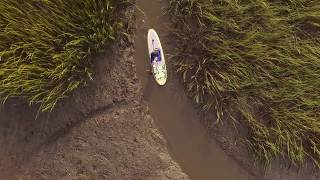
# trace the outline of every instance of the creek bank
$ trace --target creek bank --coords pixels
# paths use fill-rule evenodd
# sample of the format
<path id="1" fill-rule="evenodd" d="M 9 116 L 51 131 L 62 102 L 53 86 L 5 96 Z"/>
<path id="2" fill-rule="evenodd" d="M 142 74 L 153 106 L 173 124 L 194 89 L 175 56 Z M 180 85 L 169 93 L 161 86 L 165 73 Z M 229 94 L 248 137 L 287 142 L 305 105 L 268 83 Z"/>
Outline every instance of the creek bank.
<path id="1" fill-rule="evenodd" d="M 183 180 L 188 178 L 170 156 L 166 147 L 167 143 L 156 128 L 147 106 L 143 103 L 140 83 L 136 75 L 136 70 L 133 55 L 133 39 L 123 38 L 102 56 L 95 60 L 96 75 L 94 81 L 90 82 L 86 88 L 76 90 L 71 97 L 61 102 L 52 113 L 41 114 L 37 117 L 37 107 L 31 107 L 19 100 L 13 98 L 0 108 L 0 156 L 0 179 L 108 179 L 112 180 L 117 179 L 150 179 L 154 180 L 173 179 Z"/>

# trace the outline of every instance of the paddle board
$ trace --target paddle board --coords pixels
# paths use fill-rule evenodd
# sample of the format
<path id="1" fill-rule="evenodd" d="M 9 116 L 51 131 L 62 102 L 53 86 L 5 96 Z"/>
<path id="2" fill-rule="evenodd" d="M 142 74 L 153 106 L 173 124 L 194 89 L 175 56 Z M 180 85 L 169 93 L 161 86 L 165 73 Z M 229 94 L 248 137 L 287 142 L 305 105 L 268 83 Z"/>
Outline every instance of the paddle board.
<path id="1" fill-rule="evenodd" d="M 163 51 L 160 40 L 155 30 L 154 29 L 150 29 L 148 32 L 148 36 L 147 41 L 148 39 L 149 60 L 154 78 L 157 83 L 158 84 L 162 86 L 166 84 L 167 78 L 167 71 L 164 54 Z"/>

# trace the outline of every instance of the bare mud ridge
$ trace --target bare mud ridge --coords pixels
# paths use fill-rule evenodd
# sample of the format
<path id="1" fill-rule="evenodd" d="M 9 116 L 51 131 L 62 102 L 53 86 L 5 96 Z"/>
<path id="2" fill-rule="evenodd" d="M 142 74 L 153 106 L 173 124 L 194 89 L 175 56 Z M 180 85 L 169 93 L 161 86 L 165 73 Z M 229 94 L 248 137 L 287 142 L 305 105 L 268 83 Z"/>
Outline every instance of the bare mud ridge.
<path id="1" fill-rule="evenodd" d="M 0 179 L 30 179 L 34 180 L 41 179 L 107 179 L 114 180 L 153 179 L 188 179 L 177 164 L 172 160 L 166 148 L 166 142 L 156 128 L 152 118 L 149 114 L 147 106 L 143 102 L 139 82 L 137 78 L 133 56 L 133 41 L 124 39 L 104 56 L 96 60 L 97 73 L 93 82 L 86 88 L 78 90 L 72 97 L 60 104 L 56 110 L 49 114 L 42 114 L 36 119 L 37 112 L 36 107 L 32 108 L 18 100 L 12 100 L 0 108 Z"/>

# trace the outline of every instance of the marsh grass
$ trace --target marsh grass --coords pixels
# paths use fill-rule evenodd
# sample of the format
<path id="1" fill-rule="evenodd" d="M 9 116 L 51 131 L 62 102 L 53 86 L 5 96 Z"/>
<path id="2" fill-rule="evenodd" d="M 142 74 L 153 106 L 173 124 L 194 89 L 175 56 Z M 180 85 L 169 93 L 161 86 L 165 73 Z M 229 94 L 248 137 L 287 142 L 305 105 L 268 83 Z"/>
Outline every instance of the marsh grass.
<path id="1" fill-rule="evenodd" d="M 49 111 L 53 109 L 59 100 L 68 96 L 72 91 L 81 86 L 85 85 L 87 81 L 93 78 L 94 71 L 92 67 L 92 61 L 94 56 L 101 52 L 105 51 L 108 45 L 116 39 L 118 34 L 123 32 L 123 24 L 118 12 L 128 4 L 127 0 L 45 0 L 11 0 L 9 1 L 0 1 L 0 101 L 4 103 L 8 98 L 17 97 L 22 97 L 27 100 L 30 104 L 40 104 L 40 111 Z"/>
<path id="2" fill-rule="evenodd" d="M 174 57 L 176 64 L 176 69 L 183 79 L 187 90 L 196 103 L 201 104 L 204 110 L 215 109 L 218 117 L 217 124 L 227 116 L 239 119 L 248 126 L 249 130 L 247 143 L 258 160 L 269 163 L 276 157 L 280 156 L 290 158 L 294 164 L 302 164 L 307 158 L 311 158 L 316 165 L 320 166 L 320 0 L 284 0 L 278 1 L 268 0 L 171 0 L 168 12 L 171 16 L 175 26 L 176 46 Z"/>

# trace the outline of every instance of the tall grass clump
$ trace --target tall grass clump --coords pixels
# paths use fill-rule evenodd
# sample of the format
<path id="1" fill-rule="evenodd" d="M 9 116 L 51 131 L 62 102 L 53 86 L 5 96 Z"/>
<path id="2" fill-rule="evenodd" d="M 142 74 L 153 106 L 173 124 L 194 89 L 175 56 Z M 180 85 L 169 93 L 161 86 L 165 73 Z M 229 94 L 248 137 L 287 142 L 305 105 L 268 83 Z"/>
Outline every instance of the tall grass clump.
<path id="1" fill-rule="evenodd" d="M 248 144 L 258 159 L 268 163 L 276 157 L 288 157 L 294 164 L 301 164 L 308 158 L 313 160 L 316 165 L 320 166 L 320 0 L 178 0 L 170 0 L 169 13 L 172 17 L 175 26 L 176 46 L 174 57 L 177 72 L 182 76 L 187 90 L 194 100 L 202 106 L 204 110 L 215 109 L 217 113 L 218 122 L 227 117 L 239 119 L 249 127 Z"/>
<path id="2" fill-rule="evenodd" d="M 123 9 L 128 4 L 127 0 L 4 0 L 0 2 L 0 101 L 4 103 L 8 98 L 17 97 L 21 97 L 27 100 L 31 104 L 40 104 L 40 111 L 48 111 L 53 109 L 59 100 L 66 97 L 74 90 L 80 86 L 85 85 L 87 81 L 92 78 L 94 72 L 92 68 L 92 59 L 94 55 L 103 51 L 117 36 L 123 30 L 123 23 L 119 16 L 119 10 Z"/>

